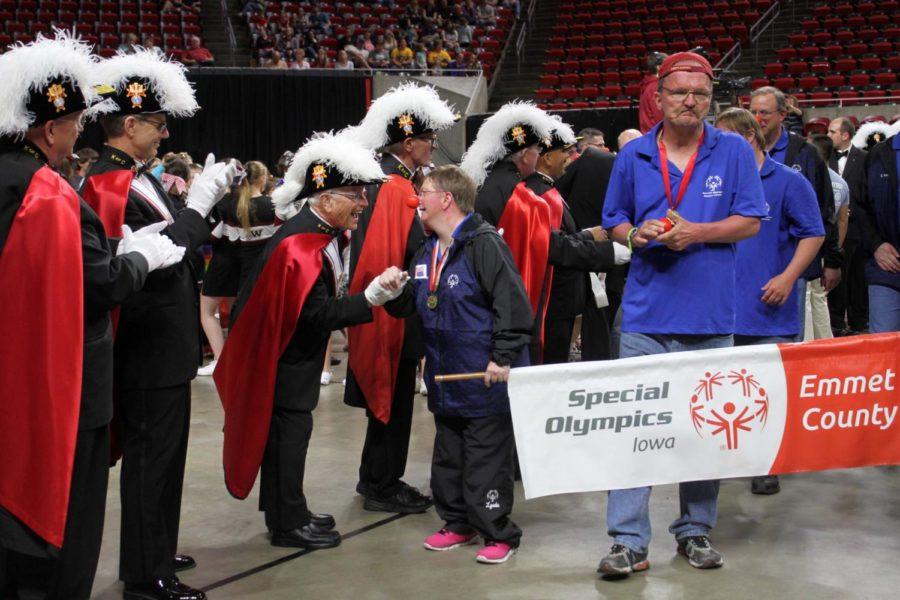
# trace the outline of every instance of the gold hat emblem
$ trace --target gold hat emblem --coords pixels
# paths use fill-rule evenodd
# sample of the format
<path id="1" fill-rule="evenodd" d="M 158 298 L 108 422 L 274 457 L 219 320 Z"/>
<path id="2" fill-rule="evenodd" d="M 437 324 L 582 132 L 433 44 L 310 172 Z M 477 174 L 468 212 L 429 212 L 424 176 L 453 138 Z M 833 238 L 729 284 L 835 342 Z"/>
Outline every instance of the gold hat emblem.
<path id="1" fill-rule="evenodd" d="M 511 131 L 511 136 L 516 143 L 521 146 L 525 144 L 526 138 L 526 134 L 522 126 L 518 126 L 513 127 Z"/>
<path id="2" fill-rule="evenodd" d="M 402 114 L 398 119 L 398 125 L 403 131 L 407 135 L 412 135 L 414 122 L 413 118 L 408 114 Z"/>
<path id="3" fill-rule="evenodd" d="M 131 99 L 132 109 L 138 110 L 142 107 L 143 100 L 146 96 L 146 88 L 141 82 L 131 82 L 126 89 L 126 95 Z"/>
<path id="4" fill-rule="evenodd" d="M 316 189 L 322 189 L 325 185 L 325 181 L 327 177 L 327 173 L 324 165 L 319 164 L 314 166 L 312 173 L 312 178 L 316 185 Z"/>
<path id="5" fill-rule="evenodd" d="M 55 83 L 49 87 L 47 91 L 48 101 L 54 106 L 57 113 L 61 112 L 65 110 L 65 104 L 66 92 L 62 85 Z"/>

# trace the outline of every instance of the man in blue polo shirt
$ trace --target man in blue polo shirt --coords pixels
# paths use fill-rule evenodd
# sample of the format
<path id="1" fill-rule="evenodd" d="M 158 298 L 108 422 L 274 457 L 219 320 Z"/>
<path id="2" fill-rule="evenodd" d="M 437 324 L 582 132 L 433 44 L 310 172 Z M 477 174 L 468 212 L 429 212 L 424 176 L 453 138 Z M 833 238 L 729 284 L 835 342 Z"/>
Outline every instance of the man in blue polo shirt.
<path id="1" fill-rule="evenodd" d="M 793 342 L 800 332 L 802 316 L 796 283 L 810 263 L 815 259 L 824 239 L 825 232 L 815 193 L 810 183 L 797 171 L 777 162 L 765 154 L 765 139 L 759 124 L 750 112 L 741 108 L 731 108 L 718 115 L 715 123 L 720 129 L 736 133 L 747 140 L 753 148 L 763 185 L 768 213 L 762 220 L 759 234 L 736 244 L 737 257 L 735 346 Z M 751 478 L 752 493 L 767 495 L 780 492 L 780 483 L 777 474 Z"/>
<path id="2" fill-rule="evenodd" d="M 759 234 L 736 244 L 736 269 L 739 276 L 736 280 L 736 309 L 735 346 L 794 342 L 800 330 L 800 316 L 794 284 L 815 257 L 824 239 L 825 231 L 814 190 L 807 180 L 798 172 L 777 162 L 764 153 L 765 142 L 760 126 L 748 110 L 733 107 L 716 116 L 716 125 L 719 129 L 736 133 L 747 140 L 753 149 L 760 172 L 769 214 L 762 219 Z"/>
<path id="3" fill-rule="evenodd" d="M 785 94 L 776 88 L 767 85 L 751 92 L 750 111 L 758 120 L 766 141 L 766 150 L 771 158 L 800 172 L 812 185 L 815 190 L 826 232 L 826 237 L 817 260 L 810 263 L 798 283 L 802 294 L 798 301 L 802 307 L 806 305 L 806 291 L 808 286 L 813 326 L 813 338 L 832 338 L 826 295 L 840 282 L 843 255 L 838 243 L 837 228 L 834 224 L 834 196 L 826 162 L 819 155 L 815 148 L 799 135 L 789 132 L 783 123 L 787 114 L 787 104 Z"/>
<path id="4" fill-rule="evenodd" d="M 760 218 L 767 215 L 760 178 L 751 147 L 737 135 L 719 131 L 703 122 L 710 108 L 713 72 L 705 58 L 688 52 L 669 56 L 660 68 L 657 99 L 664 116 L 662 123 L 629 144 L 618 155 L 605 199 L 603 225 L 612 230 L 612 239 L 633 248 L 634 253 L 622 303 L 623 315 L 620 357 L 627 357 L 732 346 L 735 321 L 735 242 L 757 234 Z M 648 568 L 647 551 L 650 542 L 649 487 L 610 491 L 607 509 L 608 533 L 615 539 L 609 553 L 601 560 L 598 571 L 606 576 L 622 576 Z M 679 551 L 696 569 L 721 567 L 725 560 L 710 544 L 707 535 L 716 522 L 718 480 L 680 483 L 681 514 L 668 530 L 675 535 Z"/>

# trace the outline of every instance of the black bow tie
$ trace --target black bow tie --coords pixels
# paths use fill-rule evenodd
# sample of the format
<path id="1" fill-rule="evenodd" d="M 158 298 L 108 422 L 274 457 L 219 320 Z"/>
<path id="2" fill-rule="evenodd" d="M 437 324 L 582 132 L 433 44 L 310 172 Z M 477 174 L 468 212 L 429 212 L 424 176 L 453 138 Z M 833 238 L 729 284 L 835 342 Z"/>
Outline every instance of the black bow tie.
<path id="1" fill-rule="evenodd" d="M 848 150 L 842 151 L 836 151 L 835 154 L 836 158 L 838 159 L 849 156 L 849 148 Z"/>

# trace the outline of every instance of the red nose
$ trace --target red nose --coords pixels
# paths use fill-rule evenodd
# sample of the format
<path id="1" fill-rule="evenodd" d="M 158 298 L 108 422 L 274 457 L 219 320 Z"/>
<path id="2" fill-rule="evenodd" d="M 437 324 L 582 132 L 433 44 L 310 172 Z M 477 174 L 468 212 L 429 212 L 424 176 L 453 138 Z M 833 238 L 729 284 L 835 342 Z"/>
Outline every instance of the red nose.
<path id="1" fill-rule="evenodd" d="M 668 217 L 664 217 L 658 220 L 663 224 L 663 225 L 665 229 L 665 233 L 672 229 L 673 225 L 673 223 Z"/>
<path id="2" fill-rule="evenodd" d="M 410 196 L 406 198 L 406 203 L 408 207 L 413 209 L 417 209 L 419 205 L 419 200 L 417 196 Z"/>

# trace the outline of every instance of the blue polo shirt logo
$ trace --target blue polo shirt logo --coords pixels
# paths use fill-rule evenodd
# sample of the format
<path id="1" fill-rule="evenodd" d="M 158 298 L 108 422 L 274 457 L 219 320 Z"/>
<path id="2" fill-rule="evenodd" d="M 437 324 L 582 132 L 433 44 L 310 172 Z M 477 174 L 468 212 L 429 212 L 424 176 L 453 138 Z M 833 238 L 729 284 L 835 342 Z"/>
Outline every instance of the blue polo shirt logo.
<path id="1" fill-rule="evenodd" d="M 456 287 L 459 283 L 459 278 L 456 274 L 452 274 L 447 278 L 447 283 L 450 288 L 452 288 Z"/>
<path id="2" fill-rule="evenodd" d="M 723 183 L 722 178 L 718 175 L 711 175 L 706 178 L 705 185 L 705 190 L 702 195 L 707 198 L 716 197 L 721 197 L 723 192 L 722 191 Z"/>

